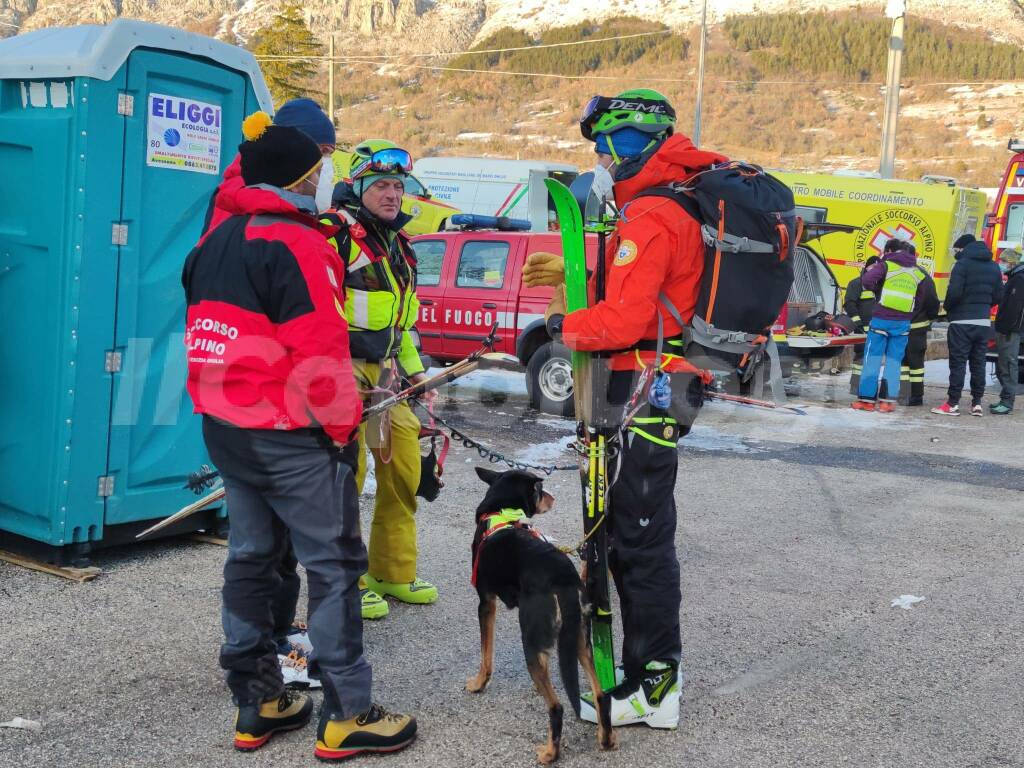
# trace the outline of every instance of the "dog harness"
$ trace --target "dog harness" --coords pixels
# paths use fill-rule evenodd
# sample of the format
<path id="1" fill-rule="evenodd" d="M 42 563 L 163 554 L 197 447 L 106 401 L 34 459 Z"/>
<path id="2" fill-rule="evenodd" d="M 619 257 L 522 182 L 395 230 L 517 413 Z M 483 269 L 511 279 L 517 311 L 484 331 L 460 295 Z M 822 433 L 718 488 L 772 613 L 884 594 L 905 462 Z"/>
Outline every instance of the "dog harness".
<path id="1" fill-rule="evenodd" d="M 474 558 L 471 580 L 471 586 L 476 586 L 481 555 L 486 543 L 496 536 L 504 532 L 516 529 L 526 530 L 536 538 L 543 539 L 542 534 L 526 522 L 528 518 L 523 510 L 506 508 L 498 512 L 485 515 L 480 520 L 487 525 L 483 533 Z"/>

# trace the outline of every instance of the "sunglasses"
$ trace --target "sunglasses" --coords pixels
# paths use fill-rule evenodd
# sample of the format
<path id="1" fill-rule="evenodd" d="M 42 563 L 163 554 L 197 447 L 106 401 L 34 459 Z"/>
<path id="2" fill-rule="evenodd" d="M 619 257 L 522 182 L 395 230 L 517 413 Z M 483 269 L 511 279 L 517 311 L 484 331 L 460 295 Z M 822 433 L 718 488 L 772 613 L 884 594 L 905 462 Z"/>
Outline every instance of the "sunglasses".
<path id="1" fill-rule="evenodd" d="M 351 173 L 351 179 L 354 181 L 365 176 L 375 174 L 385 174 L 408 173 L 413 170 L 413 163 L 411 155 L 408 151 L 398 148 L 387 148 L 375 152 L 368 158 L 356 166 Z"/>

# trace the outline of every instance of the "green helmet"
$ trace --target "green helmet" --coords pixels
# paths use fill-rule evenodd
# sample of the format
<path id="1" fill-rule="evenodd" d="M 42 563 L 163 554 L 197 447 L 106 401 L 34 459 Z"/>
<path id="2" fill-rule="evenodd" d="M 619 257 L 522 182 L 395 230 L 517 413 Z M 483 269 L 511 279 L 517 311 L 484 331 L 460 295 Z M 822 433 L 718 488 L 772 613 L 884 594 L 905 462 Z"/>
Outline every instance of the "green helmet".
<path id="1" fill-rule="evenodd" d="M 370 139 L 362 142 L 355 147 L 349 158 L 349 176 L 355 192 L 359 195 L 376 180 L 390 176 L 396 176 L 403 179 L 411 172 L 413 165 L 411 154 L 387 139 Z"/>
<path id="2" fill-rule="evenodd" d="M 385 139 L 368 139 L 361 142 L 353 148 L 349 155 L 349 167 L 354 168 L 364 161 L 370 158 L 374 152 L 384 149 L 389 149 L 397 147 L 395 143 Z"/>
<path id="3" fill-rule="evenodd" d="M 585 107 L 580 122 L 581 132 L 585 139 L 593 141 L 595 134 L 611 133 L 621 128 L 629 126 L 646 133 L 672 135 L 676 120 L 675 111 L 664 95 L 652 89 L 631 89 L 623 92 L 614 97 L 594 96 Z"/>

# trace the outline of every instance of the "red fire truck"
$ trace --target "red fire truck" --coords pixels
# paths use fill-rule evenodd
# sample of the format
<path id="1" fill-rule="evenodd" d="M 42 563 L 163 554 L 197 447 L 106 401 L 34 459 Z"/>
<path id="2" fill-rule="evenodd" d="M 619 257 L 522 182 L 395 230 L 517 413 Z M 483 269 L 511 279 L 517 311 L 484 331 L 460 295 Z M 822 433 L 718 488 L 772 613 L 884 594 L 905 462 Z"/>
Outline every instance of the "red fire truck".
<path id="1" fill-rule="evenodd" d="M 552 341 L 546 333 L 543 314 L 552 294 L 552 288 L 527 288 L 521 285 L 522 268 L 530 253 L 542 251 L 561 253 L 561 242 L 558 234 L 517 231 L 446 231 L 417 237 L 411 241 L 417 257 L 418 295 L 422 307 L 417 325 L 423 354 L 442 364 L 462 359 L 478 348 L 496 321 L 500 327 L 494 351 L 515 355 L 526 369 L 528 393 L 533 406 L 548 413 L 568 415 L 572 409 L 572 381 L 568 350 Z M 596 258 L 596 239 L 588 239 L 588 257 Z"/>
<path id="2" fill-rule="evenodd" d="M 1024 140 L 1012 139 L 1008 143 L 1008 148 L 1013 154 L 1006 167 L 992 211 L 987 217 L 983 237 L 993 254 L 997 256 L 1006 248 L 1021 248 L 1024 241 Z"/>
<path id="3" fill-rule="evenodd" d="M 553 291 L 549 288 L 527 288 L 521 285 L 522 268 L 529 254 L 541 251 L 561 253 L 561 240 L 557 233 L 518 231 L 466 230 L 420 235 L 411 240 L 417 259 L 418 291 L 421 307 L 417 328 L 423 353 L 440 365 L 460 360 L 478 348 L 495 322 L 500 326 L 495 350 L 516 356 L 526 371 L 526 386 L 532 407 L 547 413 L 568 416 L 573 411 L 570 351 L 547 335 L 543 315 Z M 837 356 L 845 345 L 864 341 L 862 335 L 824 338 L 786 336 L 784 329 L 821 310 L 833 313 L 839 312 L 839 286 L 822 255 L 810 244 L 826 233 L 850 231 L 850 226 L 821 224 L 808 225 L 803 244 L 796 250 L 796 280 L 789 301 L 780 317 L 777 335 L 787 371 L 814 358 L 823 362 Z M 596 236 L 588 236 L 588 260 L 592 266 L 596 257 Z"/>
<path id="4" fill-rule="evenodd" d="M 991 212 L 986 217 L 983 239 L 996 258 L 1006 249 L 1022 249 L 1024 242 L 1024 140 L 1012 139 L 1008 142 L 1007 149 L 1013 153 L 1007 165 Z M 987 356 L 990 363 L 995 361 L 997 356 L 992 342 Z M 1020 355 L 1021 360 L 1024 365 L 1024 344 L 1022 344 Z M 1024 367 L 1020 374 L 1021 383 L 1024 383 Z"/>

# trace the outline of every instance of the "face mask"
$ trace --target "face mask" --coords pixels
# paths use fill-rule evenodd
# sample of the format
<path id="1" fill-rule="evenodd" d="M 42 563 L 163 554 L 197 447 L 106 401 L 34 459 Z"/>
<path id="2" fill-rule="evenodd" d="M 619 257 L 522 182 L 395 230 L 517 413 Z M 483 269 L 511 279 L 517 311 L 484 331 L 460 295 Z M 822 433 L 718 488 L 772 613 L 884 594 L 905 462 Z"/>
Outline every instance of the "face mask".
<path id="1" fill-rule="evenodd" d="M 610 171 L 603 164 L 598 163 L 593 170 L 593 184 L 590 192 L 599 199 L 603 201 L 611 198 L 613 194 L 613 188 L 614 182 Z"/>
<path id="2" fill-rule="evenodd" d="M 334 187 L 334 170 L 333 163 L 330 157 L 325 157 L 322 162 L 322 167 L 315 195 L 315 199 L 318 211 L 322 212 L 331 208 L 331 199 Z"/>

